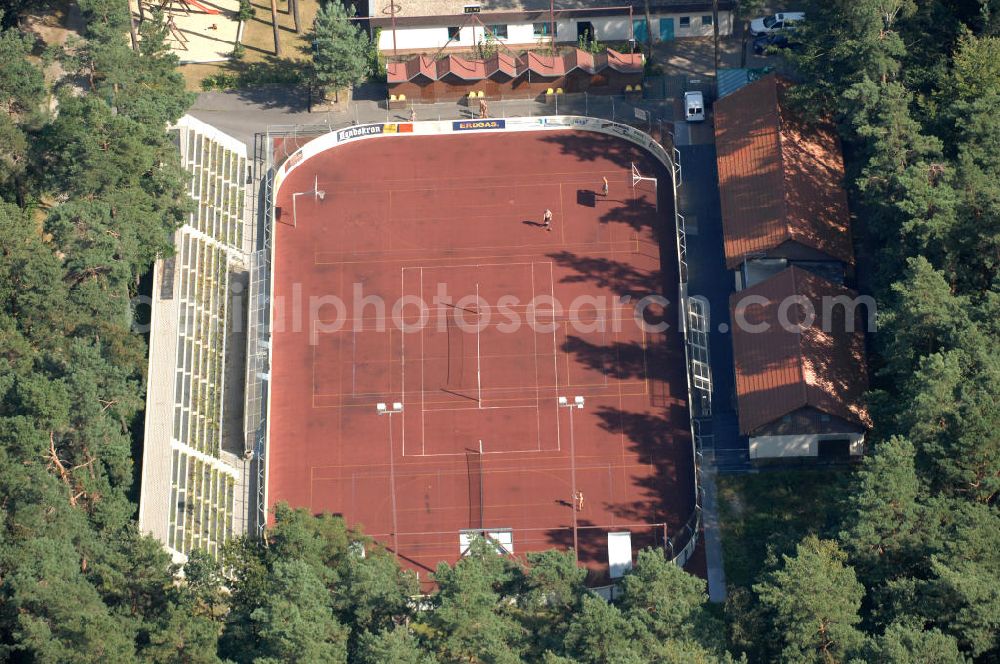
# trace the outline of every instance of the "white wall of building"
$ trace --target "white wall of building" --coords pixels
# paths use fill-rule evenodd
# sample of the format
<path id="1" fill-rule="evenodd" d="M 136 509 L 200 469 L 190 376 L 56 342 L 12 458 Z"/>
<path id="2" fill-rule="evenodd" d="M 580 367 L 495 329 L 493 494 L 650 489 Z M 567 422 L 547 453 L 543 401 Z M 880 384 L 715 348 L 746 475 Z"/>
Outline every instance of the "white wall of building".
<path id="1" fill-rule="evenodd" d="M 850 453 L 853 457 L 863 454 L 864 433 L 845 433 L 843 434 L 809 434 L 749 437 L 749 451 L 751 459 L 768 459 L 806 457 L 818 457 L 818 444 L 819 440 L 850 439 Z"/>
<path id="2" fill-rule="evenodd" d="M 590 22 L 594 27 L 597 39 L 602 42 L 625 41 L 633 35 L 633 29 L 626 14 L 607 17 L 561 18 L 556 21 L 557 41 L 567 43 L 576 41 L 578 32 L 577 22 Z M 672 21 L 674 38 L 713 36 L 713 26 L 704 22 L 703 17 L 710 16 L 711 11 L 692 13 L 677 13 L 652 16 L 650 26 L 654 43 L 661 41 L 661 35 L 671 32 L 660 22 Z M 440 48 L 448 42 L 448 21 L 461 22 L 465 19 L 443 18 L 441 27 L 398 27 L 395 32 L 395 45 L 398 50 L 409 51 Z M 534 23 L 507 23 L 507 37 L 499 40 L 505 43 L 520 46 L 533 45 L 541 46 L 548 43 L 549 36 L 535 34 Z M 481 24 L 461 26 L 459 33 L 459 38 L 448 44 L 448 48 L 471 49 L 485 37 Z M 378 47 L 384 51 L 391 51 L 393 47 L 393 36 L 391 28 L 382 28 Z M 723 10 L 719 15 L 720 35 L 725 36 L 732 33 L 731 14 Z M 633 21 L 644 21 L 642 14 L 636 13 L 633 17 Z M 681 18 L 688 18 L 688 27 L 681 27 Z M 482 22 L 489 25 L 490 19 L 487 15 Z"/>

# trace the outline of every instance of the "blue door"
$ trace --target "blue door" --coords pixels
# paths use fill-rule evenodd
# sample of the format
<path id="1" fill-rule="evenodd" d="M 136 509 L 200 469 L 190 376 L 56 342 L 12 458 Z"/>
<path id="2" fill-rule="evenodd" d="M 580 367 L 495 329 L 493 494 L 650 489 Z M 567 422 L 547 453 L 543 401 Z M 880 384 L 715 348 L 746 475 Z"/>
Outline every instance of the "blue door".
<path id="1" fill-rule="evenodd" d="M 668 41 L 674 39 L 674 19 L 671 17 L 661 17 L 659 20 L 659 36 L 661 41 Z"/>
<path id="2" fill-rule="evenodd" d="M 633 19 L 633 31 L 634 39 L 639 43 L 645 43 L 648 39 L 648 26 L 647 21 L 644 19 Z"/>

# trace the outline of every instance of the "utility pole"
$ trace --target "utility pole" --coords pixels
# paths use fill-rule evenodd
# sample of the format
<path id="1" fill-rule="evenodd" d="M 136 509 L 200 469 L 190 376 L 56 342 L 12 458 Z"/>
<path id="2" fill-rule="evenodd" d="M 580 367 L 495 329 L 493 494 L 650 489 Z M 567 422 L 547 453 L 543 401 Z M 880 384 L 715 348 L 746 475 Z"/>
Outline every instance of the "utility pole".
<path id="1" fill-rule="evenodd" d="M 718 0 L 713 0 L 712 7 L 713 26 L 714 48 L 714 73 L 716 81 L 718 80 L 718 73 L 720 62 L 720 56 L 719 41 L 720 37 L 719 28 L 719 23 Z"/>
<path id="2" fill-rule="evenodd" d="M 650 5 L 649 0 L 645 0 L 644 5 L 644 14 L 646 30 L 646 52 L 648 57 L 652 62 L 653 58 L 653 42 Z"/>
<path id="3" fill-rule="evenodd" d="M 550 36 L 551 46 L 553 57 L 556 53 L 556 30 L 554 14 L 554 0 L 550 0 Z"/>

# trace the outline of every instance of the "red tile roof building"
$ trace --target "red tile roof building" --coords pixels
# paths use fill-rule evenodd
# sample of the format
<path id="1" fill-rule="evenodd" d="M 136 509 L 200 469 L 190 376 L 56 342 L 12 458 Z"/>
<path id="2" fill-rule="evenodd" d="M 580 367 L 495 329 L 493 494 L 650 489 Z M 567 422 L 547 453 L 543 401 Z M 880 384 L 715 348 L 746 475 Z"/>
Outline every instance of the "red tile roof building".
<path id="1" fill-rule="evenodd" d="M 844 168 L 839 142 L 833 128 L 825 124 L 806 124 L 788 112 L 784 99 L 787 82 L 772 74 L 752 83 L 717 101 L 714 107 L 718 173 L 727 268 L 736 269 L 745 259 L 756 257 L 785 258 L 792 260 L 838 260 L 850 266 L 854 263 L 847 199 L 843 186 Z"/>
<path id="2" fill-rule="evenodd" d="M 619 94 L 628 86 L 634 86 L 642 81 L 644 59 L 642 53 L 624 54 L 608 48 L 604 53 L 590 54 L 578 48 L 569 52 L 553 56 L 529 52 L 520 58 L 506 53 L 498 53 L 487 59 L 468 59 L 450 55 L 437 60 L 421 55 L 402 62 L 393 62 L 387 64 L 387 78 L 390 95 L 405 95 L 407 100 L 428 102 L 443 99 L 454 100 L 482 90 L 486 98 L 530 98 L 544 93 L 550 88 L 568 93 L 585 91 Z"/>
<path id="3" fill-rule="evenodd" d="M 851 304 L 858 294 L 852 290 L 825 280 L 804 269 L 791 267 L 752 287 L 732 294 L 730 304 L 740 433 L 751 437 L 751 457 L 754 457 L 754 439 L 786 446 L 812 444 L 806 439 L 846 436 L 860 449 L 860 442 L 871 421 L 864 399 L 868 384 L 864 345 L 864 321 L 855 319 L 855 312 L 841 305 L 845 298 Z M 797 327 L 804 317 L 805 301 L 811 306 L 816 318 L 812 325 Z M 757 456 L 815 455 L 815 451 L 801 454 L 771 454 L 761 448 Z M 862 306 L 856 313 L 868 314 Z"/>

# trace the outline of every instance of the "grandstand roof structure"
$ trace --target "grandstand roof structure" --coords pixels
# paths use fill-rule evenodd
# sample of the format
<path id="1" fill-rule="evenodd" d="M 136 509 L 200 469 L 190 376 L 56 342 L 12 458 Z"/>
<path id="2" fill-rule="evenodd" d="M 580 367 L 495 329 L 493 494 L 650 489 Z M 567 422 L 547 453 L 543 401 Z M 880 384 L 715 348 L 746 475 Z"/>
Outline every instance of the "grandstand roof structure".
<path id="1" fill-rule="evenodd" d="M 604 53 L 592 54 L 579 49 L 557 56 L 541 55 L 531 52 L 520 58 L 508 54 L 498 53 L 487 59 L 469 59 L 451 55 L 437 60 L 421 54 L 405 62 L 392 62 L 387 65 L 388 82 L 392 84 L 410 81 L 420 77 L 432 80 L 441 80 L 450 75 L 466 80 L 482 80 L 501 73 L 513 78 L 529 72 L 546 77 L 564 76 L 577 69 L 592 75 L 610 68 L 621 73 L 641 73 L 643 68 L 643 57 L 642 53 L 624 54 L 609 48 Z"/>

